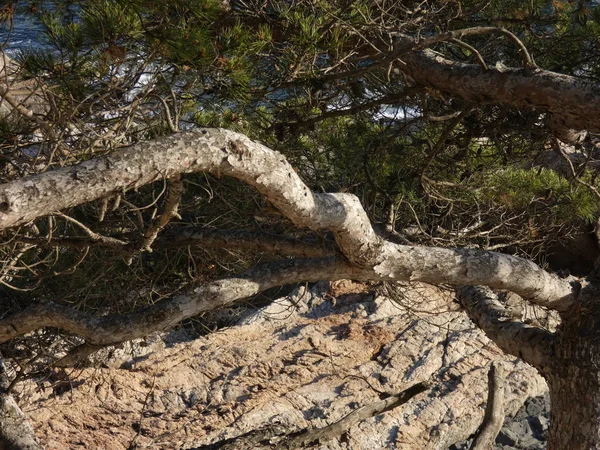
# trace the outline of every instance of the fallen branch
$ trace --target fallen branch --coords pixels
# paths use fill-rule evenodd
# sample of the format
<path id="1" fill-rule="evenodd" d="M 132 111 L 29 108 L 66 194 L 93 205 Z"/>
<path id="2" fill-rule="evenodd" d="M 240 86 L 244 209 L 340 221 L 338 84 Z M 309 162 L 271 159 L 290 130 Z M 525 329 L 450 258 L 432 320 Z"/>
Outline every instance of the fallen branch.
<path id="1" fill-rule="evenodd" d="M 411 399 L 429 388 L 429 383 L 419 383 L 402 392 L 379 401 L 364 406 L 352 412 L 337 422 L 328 426 L 318 429 L 308 430 L 296 436 L 286 439 L 276 447 L 287 450 L 292 450 L 304 448 L 312 443 L 323 443 L 341 435 L 349 430 L 353 426 L 362 421 L 403 405 Z"/>
<path id="2" fill-rule="evenodd" d="M 500 362 L 493 362 L 488 373 L 488 398 L 483 422 L 479 431 L 469 450 L 487 450 L 492 448 L 497 436 L 503 425 L 505 417 L 504 404 L 504 369 Z"/>

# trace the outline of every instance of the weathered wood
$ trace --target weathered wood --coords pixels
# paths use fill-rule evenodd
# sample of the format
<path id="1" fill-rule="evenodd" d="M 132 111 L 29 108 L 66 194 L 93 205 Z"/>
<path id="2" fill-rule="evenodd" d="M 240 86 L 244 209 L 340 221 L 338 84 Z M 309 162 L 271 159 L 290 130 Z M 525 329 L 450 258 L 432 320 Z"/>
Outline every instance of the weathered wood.
<path id="1" fill-rule="evenodd" d="M 496 295 L 488 288 L 480 286 L 467 286 L 458 290 L 458 298 L 470 317 L 486 334 L 492 340 L 506 353 L 519 357 L 543 372 L 552 362 L 553 355 L 552 350 L 554 343 L 554 334 L 540 328 L 528 325 L 520 321 L 511 319 L 509 313 L 498 300 Z"/>
<path id="2" fill-rule="evenodd" d="M 497 253 L 474 250 L 403 246 L 383 240 L 374 230 L 358 198 L 350 194 L 316 194 L 309 189 L 282 155 L 238 133 L 220 129 L 203 129 L 196 132 L 182 133 L 148 142 L 143 142 L 102 157 L 92 159 L 83 163 L 0 185 L 0 229 L 22 224 L 58 210 L 74 206 L 182 173 L 205 171 L 234 177 L 254 187 L 297 226 L 332 232 L 343 255 L 354 265 L 371 272 L 370 276 L 375 279 L 424 281 L 431 283 L 448 283 L 457 285 L 484 284 L 495 288 L 511 290 L 532 301 L 559 310 L 566 310 L 574 303 L 578 287 L 545 271 L 530 261 Z"/>
<path id="3" fill-rule="evenodd" d="M 504 402 L 504 377 L 505 373 L 501 364 L 497 362 L 493 362 L 488 373 L 488 399 L 484 419 L 480 429 L 469 450 L 487 450 L 492 449 L 497 436 L 503 425 L 505 417 Z"/>

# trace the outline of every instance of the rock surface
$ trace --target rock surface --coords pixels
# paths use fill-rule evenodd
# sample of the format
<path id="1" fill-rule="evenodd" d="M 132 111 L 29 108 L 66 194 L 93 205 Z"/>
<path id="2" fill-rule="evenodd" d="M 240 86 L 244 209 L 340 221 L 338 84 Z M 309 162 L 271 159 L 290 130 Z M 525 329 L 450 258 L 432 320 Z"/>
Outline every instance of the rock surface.
<path id="1" fill-rule="evenodd" d="M 514 416 L 506 418 L 503 427 L 496 440 L 493 450 L 545 450 L 548 437 L 550 415 L 549 408 L 549 394 L 529 398 Z M 451 446 L 449 450 L 469 450 L 472 440 L 472 438 L 462 443 Z"/>
<path id="2" fill-rule="evenodd" d="M 185 449 L 196 448 L 273 425 L 291 432 L 332 424 L 353 411 L 423 381 L 432 380 L 432 387 L 403 405 L 360 422 L 338 438 L 316 444 L 311 448 L 328 449 L 446 449 L 458 442 L 463 442 L 480 427 L 487 396 L 487 374 L 491 360 L 502 360 L 506 370 L 506 412 L 513 416 L 528 398 L 542 394 L 547 387 L 534 369 L 518 360 L 506 356 L 478 330 L 452 300 L 452 294 L 424 284 L 406 286 L 401 304 L 368 292 L 363 285 L 343 280 L 332 285 L 320 283 L 309 290 L 300 287 L 295 293 L 243 318 L 237 325 L 188 342 L 182 333 L 148 341 L 145 347 L 136 346 L 115 351 L 104 366 L 56 373 L 53 379 L 29 381 L 19 386 L 19 400 L 39 436 L 49 449 Z"/>

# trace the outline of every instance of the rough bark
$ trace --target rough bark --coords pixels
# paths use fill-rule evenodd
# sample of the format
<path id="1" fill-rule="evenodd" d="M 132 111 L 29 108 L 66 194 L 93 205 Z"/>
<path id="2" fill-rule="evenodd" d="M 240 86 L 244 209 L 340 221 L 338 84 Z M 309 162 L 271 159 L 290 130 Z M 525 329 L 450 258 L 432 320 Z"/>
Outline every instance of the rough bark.
<path id="1" fill-rule="evenodd" d="M 33 429 L 29 423 L 27 418 L 11 395 L 0 392 L 0 449 L 5 450 L 43 450 L 44 447 L 38 442 Z"/>
<path id="2" fill-rule="evenodd" d="M 503 104 L 518 108 L 534 108 L 553 115 L 552 124 L 564 134 L 567 129 L 595 131 L 600 132 L 600 86 L 577 78 L 540 69 L 492 68 L 486 70 L 479 65 L 467 64 L 448 60 L 429 50 L 411 52 L 403 55 L 397 67 L 412 78 L 418 84 L 477 105 L 493 103 Z"/>
<path id="3" fill-rule="evenodd" d="M 486 334 L 492 340 L 504 351 L 520 358 L 532 365 L 542 372 L 551 364 L 553 355 L 552 348 L 555 339 L 553 334 L 540 328 L 528 325 L 518 320 L 512 320 L 507 310 L 498 300 L 496 296 L 489 288 L 478 286 L 469 286 L 459 289 L 458 294 L 461 303 L 465 308 L 470 317 Z"/>
<path id="4" fill-rule="evenodd" d="M 310 191 L 283 156 L 239 134 L 224 130 L 204 129 L 197 132 L 183 133 L 150 142 L 141 143 L 106 156 L 0 186 L 0 227 L 14 226 L 55 211 L 151 182 L 163 177 L 173 177 L 185 172 L 204 171 L 233 176 L 256 188 L 298 226 L 331 231 L 343 254 L 351 264 L 342 259 L 300 260 L 260 266 L 241 276 L 213 282 L 196 288 L 192 291 L 160 302 L 147 309 L 120 316 L 98 318 L 52 303 L 43 303 L 0 321 L 0 342 L 41 327 L 53 326 L 78 334 L 94 345 L 116 343 L 170 327 L 182 320 L 256 294 L 271 287 L 303 281 L 348 278 L 363 280 L 398 280 L 459 285 L 482 284 L 499 289 L 510 290 L 535 303 L 563 311 L 572 306 L 578 295 L 578 285 L 548 273 L 530 261 L 507 255 L 479 250 L 405 246 L 383 240 L 374 230 L 357 197 L 349 194 L 316 194 Z M 514 333 L 508 338 L 522 341 Z"/>
<path id="5" fill-rule="evenodd" d="M 247 273 L 234 278 L 229 278 L 208 283 L 193 289 L 187 293 L 165 299 L 147 308 L 130 313 L 103 317 L 97 317 L 56 303 L 46 302 L 35 305 L 0 321 L 0 342 L 5 342 L 15 337 L 42 327 L 56 327 L 81 336 L 90 344 L 95 345 L 115 344 L 147 335 L 152 332 L 167 329 L 186 319 L 206 311 L 225 306 L 237 300 L 247 298 L 272 287 L 304 281 L 332 280 L 345 278 L 362 279 L 367 278 L 365 272 L 355 268 L 345 262 L 328 258 L 317 260 L 288 260 L 270 264 L 258 265 Z"/>
<path id="6" fill-rule="evenodd" d="M 445 252 L 421 255 L 428 260 L 413 260 L 420 253 L 415 253 L 408 247 L 405 261 L 401 258 L 397 259 L 398 264 L 404 262 L 404 266 L 396 267 L 397 272 L 382 272 L 379 268 L 369 269 L 354 266 L 339 258 L 307 259 L 288 260 L 260 265 L 239 276 L 216 281 L 199 286 L 183 294 L 161 300 L 150 307 L 127 314 L 99 317 L 78 311 L 69 307 L 50 302 L 40 303 L 8 317 L 0 321 L 0 342 L 5 342 L 15 337 L 43 327 L 56 327 L 83 337 L 91 345 L 104 345 L 117 343 L 144 336 L 152 332 L 169 328 L 183 320 L 197 315 L 203 312 L 225 306 L 235 301 L 250 297 L 272 287 L 305 281 L 333 280 L 347 278 L 358 280 L 379 280 L 430 281 L 447 283 L 458 282 L 452 265 L 462 269 L 462 264 L 479 268 L 478 277 L 484 277 L 494 272 L 494 266 L 485 264 L 490 261 L 486 252 L 464 253 L 459 250 L 432 249 Z M 522 287 L 496 276 L 488 282 L 498 288 L 512 287 L 516 291 L 523 291 Z M 515 331 L 494 336 L 511 349 L 510 337 L 517 339 L 521 334 Z M 509 266 L 512 257 L 498 254 L 497 259 Z M 520 350 L 524 356 L 533 358 L 524 347 Z M 516 322 L 515 330 L 521 330 Z M 521 338 L 518 344 L 526 342 Z M 470 279 L 485 280 L 475 277 Z"/>
<path id="7" fill-rule="evenodd" d="M 38 440 L 30 423 L 10 392 L 6 389 L 9 384 L 8 379 L 4 370 L 4 363 L 0 358 L 0 450 L 43 450 L 43 447 Z"/>
<path id="8" fill-rule="evenodd" d="M 158 249 L 175 248 L 189 246 L 200 246 L 214 248 L 232 248 L 262 252 L 267 252 L 304 258 L 330 256 L 335 254 L 336 250 L 332 242 L 320 241 L 310 241 L 291 238 L 279 235 L 269 234 L 261 232 L 200 229 L 185 227 L 179 228 L 171 228 L 168 233 L 156 241 L 153 247 Z"/>
<path id="9" fill-rule="evenodd" d="M 299 227 L 331 230 L 342 253 L 350 262 L 367 270 L 373 268 L 377 279 L 400 280 L 419 280 L 433 283 L 468 284 L 485 284 L 495 288 L 511 290 L 532 301 L 559 310 L 567 310 L 576 299 L 577 286 L 546 272 L 530 261 L 496 253 L 462 249 L 448 249 L 404 246 L 385 241 L 375 232 L 358 198 L 350 194 L 314 194 L 303 182 L 282 155 L 237 133 L 220 129 L 203 129 L 197 132 L 183 133 L 149 142 L 144 142 L 103 157 L 93 159 L 83 163 L 0 185 L 0 229 L 18 225 L 58 210 L 74 206 L 181 173 L 205 171 L 234 177 L 256 188 L 287 217 Z"/>
<path id="10" fill-rule="evenodd" d="M 581 303 L 575 312 L 563 317 L 563 322 L 552 347 L 552 366 L 544 373 L 550 389 L 551 409 L 551 422 L 548 446 L 548 450 L 579 450 L 600 449 L 600 310 L 598 306 L 600 295 L 600 287 L 594 282 L 582 288 Z"/>

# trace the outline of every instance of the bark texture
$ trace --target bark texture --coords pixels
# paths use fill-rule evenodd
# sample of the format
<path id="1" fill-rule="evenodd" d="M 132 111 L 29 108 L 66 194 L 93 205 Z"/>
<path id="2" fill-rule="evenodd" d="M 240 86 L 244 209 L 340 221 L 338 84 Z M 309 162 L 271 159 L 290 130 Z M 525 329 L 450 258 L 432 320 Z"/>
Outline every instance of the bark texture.
<path id="1" fill-rule="evenodd" d="M 553 355 L 552 350 L 554 343 L 554 334 L 540 328 L 528 325 L 518 320 L 513 320 L 504 306 L 498 301 L 497 297 L 489 288 L 470 286 L 459 289 L 458 296 L 462 304 L 471 318 L 486 334 L 492 340 L 504 351 L 520 358 L 537 368 L 543 372 L 551 364 Z"/>
<path id="2" fill-rule="evenodd" d="M 22 411 L 12 396 L 4 393 L 0 393 L 0 449 L 5 450 L 43 450 L 44 448 L 39 442 L 26 416 Z"/>
<path id="3" fill-rule="evenodd" d="M 550 388 L 551 406 L 551 422 L 548 446 L 548 450 L 579 450 L 600 449 L 600 310 L 597 302 L 600 297 L 600 286 L 595 281 L 582 288 L 581 301 L 578 310 L 569 315 L 565 315 L 552 349 L 553 353 L 552 366 L 544 373 Z"/>
<path id="4" fill-rule="evenodd" d="M 289 219 L 299 227 L 331 231 L 343 255 L 353 264 L 368 270 L 373 268 L 377 279 L 410 280 L 464 285 L 471 284 L 485 284 L 495 288 L 511 290 L 532 301 L 559 310 L 567 310 L 575 301 L 578 290 L 577 286 L 546 272 L 530 261 L 497 253 L 460 249 L 448 249 L 404 246 L 385 241 L 375 232 L 358 198 L 350 194 L 315 194 L 305 185 L 282 155 L 237 133 L 220 129 L 203 129 L 197 132 L 187 132 L 149 142 L 144 142 L 103 157 L 93 159 L 80 164 L 12 182 L 0 186 L 0 229 L 24 223 L 58 210 L 74 206 L 182 173 L 202 171 L 234 177 L 256 188 Z"/>
<path id="5" fill-rule="evenodd" d="M 497 277 L 484 278 L 489 274 L 494 275 L 495 265 L 486 265 L 489 260 L 487 252 L 473 253 L 457 250 L 435 249 L 422 249 L 423 260 L 413 259 L 418 248 L 406 247 L 406 259 L 396 257 L 392 272 L 382 272 L 380 268 L 368 269 L 354 266 L 341 259 L 335 258 L 289 260 L 257 266 L 245 274 L 201 285 L 183 294 L 161 300 L 150 307 L 127 314 L 98 317 L 56 303 L 46 302 L 35 305 L 0 321 L 0 342 L 4 342 L 37 329 L 51 326 L 79 335 L 93 345 L 113 344 L 144 336 L 151 332 L 168 329 L 183 320 L 257 294 L 272 287 L 305 281 L 334 280 L 348 278 L 359 280 L 381 280 L 420 281 L 458 284 L 465 280 L 479 282 L 487 281 L 491 286 L 532 294 L 522 273 L 517 280 L 523 280 L 523 285 L 515 285 L 514 280 Z M 487 325 L 498 322 L 494 311 L 480 310 L 476 316 L 486 331 L 494 329 L 490 334 L 508 352 L 522 357 L 535 365 L 543 353 L 537 343 L 550 338 L 519 322 L 506 323 L 499 329 Z M 531 279 L 537 282 L 540 276 L 546 276 L 551 282 L 555 279 L 532 263 L 524 266 L 532 271 Z M 464 272 L 463 265 L 478 267 L 476 274 L 469 277 L 456 275 L 453 271 Z M 511 260 L 520 259 L 497 253 L 494 257 L 508 267 Z M 539 302 L 540 297 L 532 297 Z"/>
<path id="6" fill-rule="evenodd" d="M 4 362 L 0 357 L 0 450 L 42 450 L 44 449 L 37 438 L 33 428 L 29 422 L 27 417 L 23 412 L 7 388 L 9 385 L 9 381 Z"/>
<path id="7" fill-rule="evenodd" d="M 479 65 L 467 64 L 448 60 L 429 50 L 411 52 L 402 56 L 398 68 L 414 79 L 417 84 L 428 87 L 473 104 L 499 103 L 518 108 L 533 108 L 550 113 L 552 117 L 552 125 L 564 134 L 570 129 L 600 132 L 600 86 L 574 77 L 544 70 L 539 68 L 490 68 L 486 70 Z"/>

